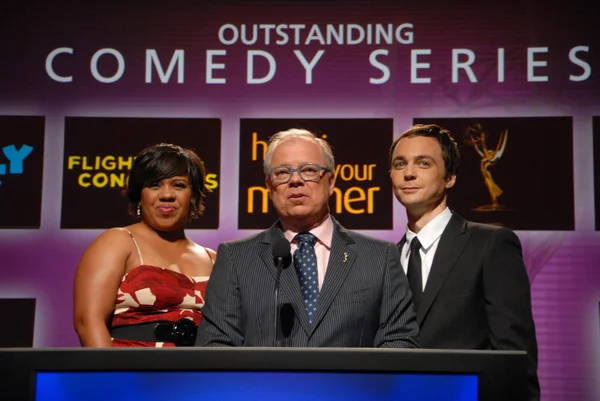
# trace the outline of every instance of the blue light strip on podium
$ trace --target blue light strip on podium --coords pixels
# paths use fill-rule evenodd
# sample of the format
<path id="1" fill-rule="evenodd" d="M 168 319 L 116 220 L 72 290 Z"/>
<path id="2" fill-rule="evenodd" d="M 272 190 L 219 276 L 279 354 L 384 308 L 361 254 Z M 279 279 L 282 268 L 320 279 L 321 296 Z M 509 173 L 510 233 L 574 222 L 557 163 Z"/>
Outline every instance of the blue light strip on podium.
<path id="1" fill-rule="evenodd" d="M 35 401 L 106 401 L 130 401 L 134 400 L 155 401 L 180 400 L 193 401 L 224 400 L 265 401 L 269 400 L 288 401 L 338 400 L 343 401 L 428 401 L 476 401 L 478 397 L 478 375 L 464 374 L 445 374 L 322 372 L 231 372 L 166 371 L 108 372 L 37 372 L 36 377 L 36 392 Z"/>

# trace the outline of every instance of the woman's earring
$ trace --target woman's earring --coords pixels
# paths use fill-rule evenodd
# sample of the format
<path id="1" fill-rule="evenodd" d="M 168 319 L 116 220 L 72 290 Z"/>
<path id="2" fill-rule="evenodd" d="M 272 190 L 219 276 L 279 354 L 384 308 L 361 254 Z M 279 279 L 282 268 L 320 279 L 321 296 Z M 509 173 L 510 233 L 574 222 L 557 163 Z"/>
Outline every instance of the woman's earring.
<path id="1" fill-rule="evenodd" d="M 136 213 L 138 218 L 141 217 L 141 209 L 140 204 L 138 204 Z"/>

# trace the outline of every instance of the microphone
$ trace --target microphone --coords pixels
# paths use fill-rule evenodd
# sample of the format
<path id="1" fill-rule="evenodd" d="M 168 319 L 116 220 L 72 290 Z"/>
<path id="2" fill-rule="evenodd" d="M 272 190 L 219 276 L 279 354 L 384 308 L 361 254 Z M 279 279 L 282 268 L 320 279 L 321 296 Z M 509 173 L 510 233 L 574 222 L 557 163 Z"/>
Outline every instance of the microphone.
<path id="1" fill-rule="evenodd" d="M 279 310 L 279 294 L 280 278 L 282 270 L 289 265 L 291 248 L 290 244 L 286 238 L 279 238 L 273 245 L 272 253 L 276 268 L 275 286 L 274 290 L 275 298 L 275 302 L 274 306 L 275 316 L 274 326 L 275 330 L 274 346 L 277 347 L 278 345 L 280 335 Z"/>
<path id="2" fill-rule="evenodd" d="M 281 335 L 285 341 L 284 346 L 287 346 L 287 341 L 293 329 L 295 320 L 295 311 L 293 305 L 289 303 L 283 303 L 279 309 L 280 326 L 281 330 Z"/>

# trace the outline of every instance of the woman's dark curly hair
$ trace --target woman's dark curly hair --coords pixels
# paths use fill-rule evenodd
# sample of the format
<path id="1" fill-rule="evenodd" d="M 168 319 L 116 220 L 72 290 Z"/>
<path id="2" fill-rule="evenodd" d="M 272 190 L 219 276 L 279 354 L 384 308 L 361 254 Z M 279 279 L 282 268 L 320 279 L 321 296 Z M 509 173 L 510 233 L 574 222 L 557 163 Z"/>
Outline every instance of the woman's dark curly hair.
<path id="1" fill-rule="evenodd" d="M 136 157 L 129 174 L 127 187 L 124 191 L 129 201 L 129 212 L 134 215 L 141 200 L 142 189 L 162 180 L 178 176 L 187 176 L 192 190 L 192 194 L 189 217 L 196 218 L 202 214 L 204 210 L 203 200 L 205 189 L 205 181 L 206 173 L 203 161 L 194 151 L 172 144 L 162 143 L 143 149 Z"/>

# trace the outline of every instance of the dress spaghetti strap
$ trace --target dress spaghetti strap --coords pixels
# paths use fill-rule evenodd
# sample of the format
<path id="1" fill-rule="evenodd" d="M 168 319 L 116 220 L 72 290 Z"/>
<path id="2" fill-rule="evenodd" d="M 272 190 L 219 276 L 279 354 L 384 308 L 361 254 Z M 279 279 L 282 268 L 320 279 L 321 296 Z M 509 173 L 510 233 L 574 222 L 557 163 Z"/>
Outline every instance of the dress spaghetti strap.
<path id="1" fill-rule="evenodd" d="M 203 248 L 207 254 L 209 258 L 212 262 L 213 266 L 215 262 L 215 261 L 212 257 L 211 255 L 205 247 L 203 247 Z"/>
<path id="2" fill-rule="evenodd" d="M 138 255 L 140 260 L 140 265 L 144 265 L 143 260 L 140 249 L 137 243 L 137 242 L 130 231 L 126 228 L 124 229 L 127 231 L 131 238 L 137 250 Z"/>

